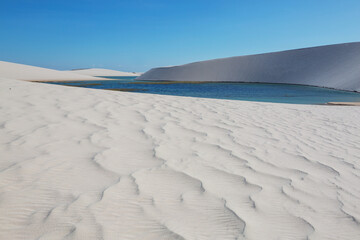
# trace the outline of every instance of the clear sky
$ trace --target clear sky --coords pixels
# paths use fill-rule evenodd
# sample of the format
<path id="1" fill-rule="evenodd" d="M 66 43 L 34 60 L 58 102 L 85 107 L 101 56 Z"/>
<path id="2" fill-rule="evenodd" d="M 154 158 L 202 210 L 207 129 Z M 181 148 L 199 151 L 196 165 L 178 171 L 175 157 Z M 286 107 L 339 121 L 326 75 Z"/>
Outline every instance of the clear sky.
<path id="1" fill-rule="evenodd" d="M 0 60 L 21 63 L 62 70 L 75 68 L 98 67 L 130 71 L 145 71 L 153 67 L 183 64 L 195 61 L 224 57 L 243 55 L 338 43 L 360 41 L 360 0 L 213 0 L 60 0 L 0 0 Z"/>

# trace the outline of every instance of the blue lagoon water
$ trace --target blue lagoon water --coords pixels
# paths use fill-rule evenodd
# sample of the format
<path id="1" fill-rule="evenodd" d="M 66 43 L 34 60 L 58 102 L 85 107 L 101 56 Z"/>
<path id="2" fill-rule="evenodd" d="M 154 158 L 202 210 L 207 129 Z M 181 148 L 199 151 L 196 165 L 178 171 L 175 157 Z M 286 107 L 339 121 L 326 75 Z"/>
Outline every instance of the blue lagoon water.
<path id="1" fill-rule="evenodd" d="M 283 84 L 244 83 L 238 82 L 218 82 L 214 83 L 210 82 L 203 83 L 165 82 L 143 81 L 138 81 L 133 77 L 110 77 L 114 80 L 100 81 L 62 82 L 50 82 L 48 83 L 80 87 L 99 89 L 104 89 L 122 91 L 126 91 L 146 93 L 167 95 L 222 99 L 239 100 L 298 104 L 324 104 L 328 102 L 360 102 L 360 93 L 351 92 L 310 86 Z"/>

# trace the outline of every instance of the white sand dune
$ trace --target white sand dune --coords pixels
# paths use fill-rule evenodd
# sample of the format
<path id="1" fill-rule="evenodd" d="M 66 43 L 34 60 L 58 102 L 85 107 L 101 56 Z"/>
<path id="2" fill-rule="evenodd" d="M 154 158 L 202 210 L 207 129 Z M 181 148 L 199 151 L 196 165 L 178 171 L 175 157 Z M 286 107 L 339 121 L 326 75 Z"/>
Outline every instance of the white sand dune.
<path id="1" fill-rule="evenodd" d="M 67 87 L 12 80 L 0 79 L 0 239 L 223 239 L 345 239 L 354 240 L 360 237 L 360 107 L 353 107 L 277 104 L 153 95 Z"/>
<path id="2" fill-rule="evenodd" d="M 219 59 L 192 63 L 179 66 L 170 67 L 154 68 L 137 78 L 140 80 L 161 80 L 184 81 L 237 81 L 248 82 L 301 84 L 354 91 L 360 91 L 360 42 L 340 44 L 316 47 L 293 50 L 271 53 L 252 55 Z"/>
<path id="3" fill-rule="evenodd" d="M 140 76 L 140 73 L 126 72 L 119 71 L 115 70 L 106 69 L 96 68 L 91 68 L 87 69 L 82 69 L 67 71 L 66 72 L 74 73 L 84 75 L 92 76 L 97 77 L 102 76 L 100 77 L 115 76 Z"/>
<path id="4" fill-rule="evenodd" d="M 86 76 L 79 74 L 69 72 L 61 71 L 54 70 L 45 68 L 37 67 L 21 64 L 0 61 L 0 76 L 4 78 L 17 79 L 21 80 L 34 81 L 72 81 L 95 80 L 102 80 L 102 78 L 97 78 L 90 76 Z"/>

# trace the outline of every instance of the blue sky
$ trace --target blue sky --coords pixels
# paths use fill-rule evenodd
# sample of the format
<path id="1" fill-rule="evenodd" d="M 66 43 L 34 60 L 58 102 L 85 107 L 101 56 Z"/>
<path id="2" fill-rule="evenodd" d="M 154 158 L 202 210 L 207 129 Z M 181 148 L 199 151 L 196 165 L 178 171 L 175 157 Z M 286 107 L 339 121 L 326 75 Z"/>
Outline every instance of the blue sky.
<path id="1" fill-rule="evenodd" d="M 182 64 L 195 61 L 224 57 L 243 55 L 346 42 L 360 41 L 360 0 L 224 0 L 220 1 L 202 0 L 117 0 L 61 0 L 0 0 L 0 60 L 21 63 L 62 70 L 75 68 L 98 67 L 130 71 L 145 71 L 153 67 Z"/>

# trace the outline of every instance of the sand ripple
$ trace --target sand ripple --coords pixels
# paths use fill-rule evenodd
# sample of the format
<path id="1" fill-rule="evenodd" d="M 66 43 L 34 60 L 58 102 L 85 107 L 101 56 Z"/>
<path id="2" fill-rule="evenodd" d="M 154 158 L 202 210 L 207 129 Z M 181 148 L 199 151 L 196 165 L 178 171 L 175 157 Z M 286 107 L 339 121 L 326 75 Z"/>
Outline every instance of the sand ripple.
<path id="1" fill-rule="evenodd" d="M 360 237 L 360 108 L 354 107 L 293 105 L 176 97 L 72 88 L 4 79 L 0 83 L 0 239 L 352 239 Z"/>

